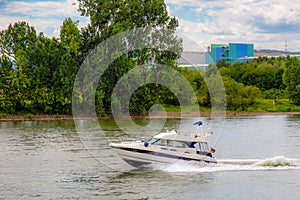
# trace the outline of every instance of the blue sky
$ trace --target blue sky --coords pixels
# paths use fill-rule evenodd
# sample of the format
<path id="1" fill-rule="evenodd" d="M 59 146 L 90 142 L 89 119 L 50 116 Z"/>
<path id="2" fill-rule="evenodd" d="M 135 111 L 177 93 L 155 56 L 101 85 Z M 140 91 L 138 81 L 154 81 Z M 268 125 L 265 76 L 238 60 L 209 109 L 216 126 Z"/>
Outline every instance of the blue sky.
<path id="1" fill-rule="evenodd" d="M 288 49 L 292 51 L 300 51 L 300 5 L 298 0 L 205 0 L 165 0 L 170 15 L 175 16 L 179 19 L 179 25 L 178 32 L 184 39 L 184 48 L 187 50 L 204 51 L 210 43 L 227 43 L 232 42 L 253 43 L 256 49 L 266 48 L 284 50 L 285 41 L 288 41 Z M 35 27 L 38 32 L 43 32 L 50 37 L 59 35 L 60 26 L 65 18 L 70 17 L 75 21 L 80 20 L 79 27 L 85 26 L 88 22 L 88 19 L 80 16 L 77 10 L 78 4 L 76 0 L 0 0 L 0 30 L 6 29 L 9 24 L 18 21 L 27 21 L 30 25 Z"/>

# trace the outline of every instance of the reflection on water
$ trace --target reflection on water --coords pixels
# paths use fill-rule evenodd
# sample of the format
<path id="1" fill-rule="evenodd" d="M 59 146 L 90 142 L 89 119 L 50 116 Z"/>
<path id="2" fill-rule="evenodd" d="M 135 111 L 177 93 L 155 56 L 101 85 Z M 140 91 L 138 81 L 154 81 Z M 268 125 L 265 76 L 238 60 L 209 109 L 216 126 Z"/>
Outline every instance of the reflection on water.
<path id="1" fill-rule="evenodd" d="M 87 121 L 80 122 L 88 126 L 83 135 L 79 135 L 73 121 L 9 122 L 0 122 L 0 199 L 123 199 L 243 199 L 273 199 L 298 199 L 300 184 L 299 166 L 300 138 L 300 115 L 282 116 L 266 116 L 231 118 L 227 119 L 219 142 L 216 147 L 217 151 L 215 155 L 219 159 L 219 164 L 202 166 L 197 163 L 176 163 L 166 166 L 151 166 L 146 168 L 134 169 L 125 164 L 107 145 L 109 140 L 132 137 L 143 138 L 153 136 L 152 132 L 137 131 L 129 134 L 122 132 L 112 120 L 100 120 L 99 124 L 103 131 L 99 131 L 94 124 Z M 166 122 L 165 129 L 181 129 L 189 133 L 194 130 L 192 123 L 200 119 L 171 119 Z M 148 125 L 148 120 L 137 120 L 138 125 Z M 218 131 L 210 139 L 213 144 L 218 136 Z M 202 118 L 203 122 L 210 123 L 208 119 Z M 181 123 L 182 127 L 177 126 Z"/>

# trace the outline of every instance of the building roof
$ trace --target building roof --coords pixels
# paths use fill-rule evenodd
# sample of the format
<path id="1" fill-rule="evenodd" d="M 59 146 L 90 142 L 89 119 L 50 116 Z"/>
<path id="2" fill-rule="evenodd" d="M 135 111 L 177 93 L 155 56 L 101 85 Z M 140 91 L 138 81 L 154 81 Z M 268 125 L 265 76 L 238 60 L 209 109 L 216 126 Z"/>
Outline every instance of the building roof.
<path id="1" fill-rule="evenodd" d="M 194 52 L 184 51 L 183 53 L 182 51 L 181 57 L 177 60 L 178 64 L 187 64 L 192 65 L 205 64 L 206 62 L 206 56 L 204 52 Z"/>

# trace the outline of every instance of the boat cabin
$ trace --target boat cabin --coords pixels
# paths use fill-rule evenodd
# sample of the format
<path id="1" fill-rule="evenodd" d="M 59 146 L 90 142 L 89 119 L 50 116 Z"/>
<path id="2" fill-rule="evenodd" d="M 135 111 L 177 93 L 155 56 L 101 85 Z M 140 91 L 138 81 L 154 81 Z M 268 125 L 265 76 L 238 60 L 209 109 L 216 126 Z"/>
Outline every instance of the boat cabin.
<path id="1" fill-rule="evenodd" d="M 208 143 L 204 140 L 204 136 L 197 136 L 190 137 L 179 135 L 174 131 L 170 131 L 172 132 L 161 133 L 155 136 L 150 140 L 147 143 L 147 145 L 156 145 L 168 147 L 179 148 L 183 148 L 192 150 L 195 149 L 197 154 L 206 155 L 210 152 L 209 151 Z"/>

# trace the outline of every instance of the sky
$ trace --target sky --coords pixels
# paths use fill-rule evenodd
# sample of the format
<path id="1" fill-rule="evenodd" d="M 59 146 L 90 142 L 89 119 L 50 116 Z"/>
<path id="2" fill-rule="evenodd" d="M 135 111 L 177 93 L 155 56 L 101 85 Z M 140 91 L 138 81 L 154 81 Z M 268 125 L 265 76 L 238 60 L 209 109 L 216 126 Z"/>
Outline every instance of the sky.
<path id="1" fill-rule="evenodd" d="M 188 51 L 205 51 L 211 43 L 220 43 L 224 44 L 231 43 L 253 43 L 255 49 L 275 49 L 284 51 L 287 43 L 287 51 L 300 51 L 300 7 L 299 0 L 206 0 L 165 0 L 169 14 L 178 18 L 179 21 L 178 34 L 184 38 L 184 49 Z M 78 2 L 75 0 L 0 0 L 0 30 L 5 30 L 9 25 L 19 21 L 25 21 L 36 28 L 37 32 L 42 32 L 49 37 L 58 37 L 61 25 L 64 19 L 71 17 L 73 21 L 79 21 L 79 27 L 85 26 L 90 20 L 85 17 L 81 17 L 78 11 Z"/>

